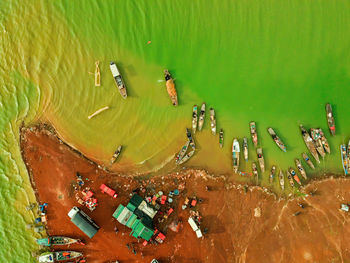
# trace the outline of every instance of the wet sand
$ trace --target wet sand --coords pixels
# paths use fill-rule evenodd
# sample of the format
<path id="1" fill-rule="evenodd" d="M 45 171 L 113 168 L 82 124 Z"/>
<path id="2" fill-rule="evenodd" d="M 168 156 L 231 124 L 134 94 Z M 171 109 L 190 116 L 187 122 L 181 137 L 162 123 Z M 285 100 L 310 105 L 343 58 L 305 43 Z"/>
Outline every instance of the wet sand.
<path id="1" fill-rule="evenodd" d="M 309 193 L 315 191 L 314 195 L 306 195 L 305 199 L 283 199 L 259 187 L 245 187 L 235 183 L 233 179 L 222 176 L 212 176 L 201 170 L 188 170 L 178 173 L 155 177 L 151 179 L 133 178 L 123 175 L 110 174 L 71 149 L 45 128 L 32 127 L 21 131 L 21 145 L 23 158 L 27 166 L 38 200 L 49 203 L 47 230 L 49 235 L 64 235 L 83 238 L 86 242 L 86 246 L 73 245 L 68 248 L 84 252 L 88 262 L 107 262 L 117 259 L 121 262 L 150 262 L 153 257 L 162 262 L 347 262 L 350 258 L 349 215 L 339 210 L 340 203 L 350 201 L 350 180 L 343 178 L 330 178 L 310 183 L 302 192 Z M 167 192 L 180 186 L 185 183 L 185 188 L 175 200 L 173 205 L 175 212 L 163 223 L 158 226 L 166 235 L 165 243 L 158 245 L 149 244 L 146 248 L 134 238 L 129 236 L 130 230 L 117 222 L 111 215 L 120 203 L 126 204 L 133 189 L 137 188 Z M 99 206 L 92 213 L 86 208 L 82 208 L 102 229 L 90 240 L 75 226 L 70 221 L 66 213 L 74 206 L 82 207 L 76 202 L 73 184 L 76 180 L 76 171 L 89 180 L 84 184 L 93 190 L 98 200 Z M 204 217 L 200 229 L 208 228 L 208 232 L 203 239 L 198 239 L 187 222 L 190 209 L 182 210 L 181 206 L 186 196 L 195 196 L 204 200 L 194 208 Z M 117 191 L 119 197 L 115 199 L 99 191 L 99 187 L 103 182 Z M 177 234 L 166 227 L 175 219 L 182 219 L 183 227 Z M 137 252 L 135 256 L 125 245 L 133 242 Z M 297 202 L 302 202 L 306 208 L 300 208 Z M 115 226 L 120 230 L 117 234 L 113 231 Z M 294 216 L 298 210 L 301 214 Z M 209 186 L 210 192 L 205 187 Z"/>

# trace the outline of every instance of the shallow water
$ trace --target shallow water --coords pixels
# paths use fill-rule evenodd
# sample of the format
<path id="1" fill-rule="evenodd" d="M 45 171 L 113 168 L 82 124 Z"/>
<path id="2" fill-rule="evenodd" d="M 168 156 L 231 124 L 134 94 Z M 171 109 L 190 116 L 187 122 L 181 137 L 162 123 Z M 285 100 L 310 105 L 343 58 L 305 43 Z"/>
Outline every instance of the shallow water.
<path id="1" fill-rule="evenodd" d="M 190 127 L 193 103 L 199 105 L 204 101 L 216 110 L 218 129 L 225 129 L 225 146 L 221 150 L 218 145 L 218 136 L 210 135 L 208 115 L 204 131 L 194 135 L 199 151 L 185 166 L 202 167 L 217 173 L 231 174 L 231 144 L 234 137 L 249 137 L 249 121 L 256 120 L 260 141 L 268 166 L 275 164 L 285 169 L 306 149 L 297 126 L 301 123 L 308 127 L 322 127 L 330 141 L 333 153 L 318 165 L 319 172 L 341 172 L 339 144 L 349 139 L 350 127 L 346 120 L 350 110 L 347 106 L 348 87 L 350 82 L 349 35 L 349 1 L 281 1 L 274 0 L 254 1 L 189 1 L 139 0 L 135 1 L 37 1 L 23 7 L 20 1 L 4 1 L 0 3 L 0 24 L 2 64 L 0 68 L 1 93 L 1 128 L 2 154 L 1 161 L 2 179 L 1 201 L 8 211 L 1 220 L 0 228 L 8 229 L 8 218 L 12 219 L 23 229 L 23 218 L 16 213 L 13 204 L 17 199 L 21 210 L 23 200 L 32 198 L 18 148 L 18 127 L 23 119 L 28 122 L 40 119 L 51 122 L 65 140 L 91 158 L 108 163 L 113 152 L 122 143 L 124 149 L 114 169 L 123 172 L 166 172 L 175 168 L 172 158 L 185 142 L 185 128 Z M 29 260 L 29 251 L 32 246 L 30 233 L 21 234 L 14 229 L 7 237 L 14 243 L 25 240 L 14 262 L 25 262 Z M 126 82 L 129 95 L 128 100 L 123 100 L 118 93 L 109 70 L 109 63 L 115 60 Z M 172 106 L 166 92 L 162 70 L 168 68 L 175 79 L 180 105 L 176 108 Z M 338 135 L 331 139 L 327 127 L 324 106 L 328 102 L 333 103 Z M 269 126 L 274 127 L 287 146 L 288 152 L 283 154 L 274 144 L 266 130 Z M 93 73 L 95 60 L 100 61 L 102 87 L 94 87 Z M 90 120 L 86 117 L 105 105 L 111 108 Z M 256 160 L 256 154 L 250 141 L 250 156 Z M 250 170 L 250 163 L 241 165 L 241 170 Z M 262 176 L 263 184 L 267 184 L 268 172 Z M 6 250 L 2 248 L 0 256 L 8 258 Z"/>

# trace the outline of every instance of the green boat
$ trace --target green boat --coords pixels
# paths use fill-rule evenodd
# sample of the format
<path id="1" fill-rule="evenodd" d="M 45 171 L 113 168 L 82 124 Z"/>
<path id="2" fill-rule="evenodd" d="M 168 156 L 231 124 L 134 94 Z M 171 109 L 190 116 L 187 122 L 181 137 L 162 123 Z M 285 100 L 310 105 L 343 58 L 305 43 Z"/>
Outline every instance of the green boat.
<path id="1" fill-rule="evenodd" d="M 60 251 L 56 252 L 46 252 L 41 254 L 38 259 L 39 262 L 42 263 L 61 262 L 66 261 L 72 259 L 76 259 L 83 256 L 83 254 L 79 252 L 73 251 Z"/>
<path id="2" fill-rule="evenodd" d="M 76 243 L 81 244 L 85 244 L 79 239 L 74 239 L 69 237 L 59 236 L 51 236 L 49 237 L 38 239 L 36 241 L 39 245 L 46 246 L 63 245 L 68 245 Z"/>

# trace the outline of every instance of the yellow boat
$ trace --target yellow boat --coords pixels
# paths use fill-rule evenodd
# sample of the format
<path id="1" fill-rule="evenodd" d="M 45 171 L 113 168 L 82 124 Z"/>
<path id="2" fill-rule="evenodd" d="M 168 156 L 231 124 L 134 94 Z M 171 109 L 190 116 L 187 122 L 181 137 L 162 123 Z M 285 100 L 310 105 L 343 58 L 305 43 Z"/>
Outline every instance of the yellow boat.
<path id="1" fill-rule="evenodd" d="M 165 68 L 164 72 L 166 83 L 166 85 L 167 91 L 170 97 L 171 101 L 174 106 L 177 106 L 178 104 L 177 91 L 176 93 L 175 85 L 173 79 L 170 74 L 167 68 L 166 70 Z"/>

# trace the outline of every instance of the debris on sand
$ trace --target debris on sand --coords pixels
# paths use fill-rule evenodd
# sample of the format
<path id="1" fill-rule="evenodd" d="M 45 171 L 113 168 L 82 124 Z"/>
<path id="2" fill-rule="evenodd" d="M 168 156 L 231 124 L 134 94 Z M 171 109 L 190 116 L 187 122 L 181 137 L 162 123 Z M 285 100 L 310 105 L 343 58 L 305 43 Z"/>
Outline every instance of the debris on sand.
<path id="1" fill-rule="evenodd" d="M 254 209 L 254 217 L 261 217 L 261 209 L 262 208 L 258 207 Z"/>

